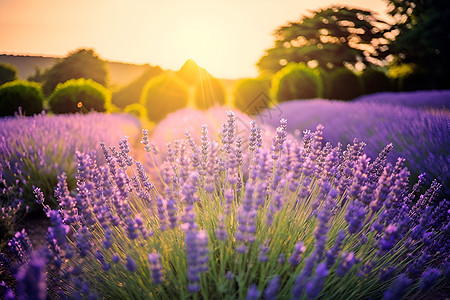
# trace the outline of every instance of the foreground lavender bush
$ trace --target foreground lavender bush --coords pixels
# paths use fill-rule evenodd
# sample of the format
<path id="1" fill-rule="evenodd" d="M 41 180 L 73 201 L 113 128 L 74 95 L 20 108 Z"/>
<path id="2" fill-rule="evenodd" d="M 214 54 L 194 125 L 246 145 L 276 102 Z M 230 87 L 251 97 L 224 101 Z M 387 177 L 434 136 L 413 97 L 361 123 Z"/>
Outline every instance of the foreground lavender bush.
<path id="1" fill-rule="evenodd" d="M 196 144 L 189 133 L 168 150 L 167 161 L 160 169 L 159 177 L 165 188 L 159 192 L 144 172 L 141 164 L 130 157 L 127 144 L 122 141 L 118 151 L 105 150 L 107 166 L 97 166 L 93 154 L 78 155 L 77 192 L 75 196 L 69 193 L 64 178 L 60 177 L 56 193 L 60 202 L 60 211 L 53 211 L 44 206 L 52 225 L 48 233 L 47 267 L 52 288 L 61 298 L 154 299 L 308 299 L 320 297 L 332 299 L 398 299 L 403 296 L 414 298 L 430 295 L 447 285 L 450 274 L 449 201 L 443 200 L 435 208 L 433 199 L 441 186 L 435 181 L 422 196 L 418 191 L 423 184 L 422 179 L 408 192 L 408 172 L 401 158 L 394 164 L 386 163 L 389 145 L 372 162 L 364 153 L 364 143 L 355 142 L 343 150 L 340 145 L 323 144 L 321 124 L 314 132 L 305 132 L 303 139 L 298 141 L 287 138 L 287 121 L 282 119 L 271 145 L 262 145 L 259 127 L 252 121 L 248 147 L 242 147 L 244 137 L 236 136 L 234 115 L 228 112 L 228 119 L 222 128 L 220 142 L 209 139 L 207 126 L 202 127 L 201 145 Z M 39 272 L 43 257 L 34 255 L 38 261 L 29 266 Z M 147 133 L 145 129 L 142 143 L 152 156 Z M 44 202 L 38 188 L 36 193 L 39 203 Z M 26 297 L 25 292 L 17 289 L 18 297 Z M 248 168 L 243 165 L 245 155 L 249 160 Z M 20 274 L 26 274 L 28 268 L 22 267 Z"/>
<path id="2" fill-rule="evenodd" d="M 386 104 L 368 103 L 346 103 L 335 101 L 314 100 L 310 101 L 294 101 L 280 104 L 278 108 L 290 122 L 290 132 L 301 131 L 320 123 L 325 126 L 324 139 L 333 143 L 351 144 L 355 138 L 368 144 L 365 151 L 370 158 L 375 159 L 384 146 L 391 143 L 393 144 L 392 156 L 388 157 L 388 162 L 395 163 L 396 157 L 405 157 L 407 166 L 415 179 L 422 173 L 426 173 L 428 179 L 436 179 L 445 187 L 450 186 L 450 116 L 448 112 L 443 110 L 437 110 L 430 112 L 417 109 Z M 277 121 L 263 113 L 258 118 L 268 125 L 274 125 Z M 446 197 L 450 196 L 447 190 Z"/>
<path id="3" fill-rule="evenodd" d="M 0 188 L 2 192 L 0 196 L 0 202 L 3 208 L 7 209 L 23 199 L 27 199 L 26 205 L 33 209 L 37 207 L 33 200 L 33 186 L 39 186 L 49 201 L 48 204 L 57 205 L 53 200 L 53 191 L 58 181 L 57 176 L 65 172 L 70 189 L 74 188 L 76 184 L 75 176 L 76 170 L 76 163 L 75 152 L 96 150 L 101 153 L 99 142 L 104 141 L 111 144 L 122 136 L 133 134 L 138 136 L 140 125 L 131 117 L 124 115 L 110 115 L 93 113 L 86 115 L 79 115 L 49 116 L 41 114 L 30 117 L 19 116 L 0 119 Z M 100 153 L 97 157 L 100 162 L 106 162 Z"/>

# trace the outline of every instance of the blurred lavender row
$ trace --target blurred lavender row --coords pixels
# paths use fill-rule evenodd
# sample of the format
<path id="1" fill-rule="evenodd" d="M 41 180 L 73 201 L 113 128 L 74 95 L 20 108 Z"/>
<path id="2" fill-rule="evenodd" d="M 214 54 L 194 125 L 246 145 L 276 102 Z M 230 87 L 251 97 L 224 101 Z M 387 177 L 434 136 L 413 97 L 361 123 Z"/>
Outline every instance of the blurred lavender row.
<path id="1" fill-rule="evenodd" d="M 41 114 L 30 117 L 19 116 L 0 119 L 0 187 L 2 192 L 1 201 L 2 207 L 26 198 L 27 205 L 34 206 L 33 186 L 41 186 L 47 199 L 53 199 L 53 191 L 57 182 L 57 176 L 63 172 L 67 175 L 69 184 L 72 189 L 75 185 L 76 162 L 75 157 L 75 151 L 96 151 L 98 163 L 105 163 L 100 146 L 101 141 L 114 145 L 120 137 L 129 136 L 136 141 L 140 131 L 140 123 L 135 117 L 123 114 L 109 115 L 98 113 L 91 113 L 87 115 L 78 114 L 50 116 L 45 114 Z"/>
<path id="2" fill-rule="evenodd" d="M 406 164 L 412 174 L 412 179 L 425 172 L 428 180 L 436 179 L 445 186 L 450 186 L 450 174 L 449 170 L 450 160 L 450 113 L 445 110 L 426 111 L 422 109 L 369 102 L 346 102 L 319 100 L 292 101 L 279 104 L 276 109 L 270 108 L 256 117 L 262 125 L 271 127 L 277 124 L 278 118 L 269 117 L 276 112 L 289 120 L 288 132 L 298 134 L 307 129 L 313 128 L 319 123 L 325 126 L 324 140 L 335 144 L 339 142 L 346 144 L 351 144 L 355 138 L 367 144 L 365 151 L 372 160 L 376 158 L 377 154 L 388 144 L 392 143 L 394 147 L 388 158 L 389 162 L 394 163 L 396 157 L 402 157 L 406 159 Z"/>
<path id="3" fill-rule="evenodd" d="M 434 91 L 423 91 L 401 92 L 402 93 L 394 92 L 383 92 L 366 95 L 354 99 L 354 101 L 361 102 L 372 102 L 381 104 L 385 104 L 402 105 L 410 107 L 437 108 L 437 109 L 441 108 L 450 109 L 450 90 L 436 90 Z"/>

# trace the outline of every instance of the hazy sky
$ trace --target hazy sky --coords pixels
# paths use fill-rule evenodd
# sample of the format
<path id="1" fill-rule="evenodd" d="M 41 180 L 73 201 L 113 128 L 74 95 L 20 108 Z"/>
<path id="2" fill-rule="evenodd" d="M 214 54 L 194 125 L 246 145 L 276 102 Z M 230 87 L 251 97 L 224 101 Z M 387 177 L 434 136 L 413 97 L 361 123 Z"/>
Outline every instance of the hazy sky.
<path id="1" fill-rule="evenodd" d="M 272 47 L 274 42 L 273 31 L 288 22 L 298 20 L 310 10 L 324 8 L 337 2 L 330 0 L 164 0 L 0 0 L 0 53 L 17 54 L 33 54 L 65 57 L 69 52 L 82 47 L 94 48 L 102 59 L 142 64 L 158 65 L 165 69 L 178 70 L 188 58 L 192 58 L 216 77 L 228 78 L 251 77 L 258 75 L 255 64 L 264 53 L 264 50 Z M 386 0 L 339 0 L 337 3 L 352 7 L 368 9 L 378 12 L 381 17 L 385 14 L 387 7 Z"/>

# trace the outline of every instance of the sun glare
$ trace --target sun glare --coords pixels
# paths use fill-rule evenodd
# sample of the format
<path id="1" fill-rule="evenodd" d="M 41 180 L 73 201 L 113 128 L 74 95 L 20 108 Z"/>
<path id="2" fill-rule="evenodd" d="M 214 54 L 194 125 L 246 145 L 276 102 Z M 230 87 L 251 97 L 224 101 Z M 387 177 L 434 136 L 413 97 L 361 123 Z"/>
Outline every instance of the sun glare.
<path id="1" fill-rule="evenodd" d="M 216 76 L 220 76 L 222 72 L 228 68 L 227 63 L 227 57 L 231 47 L 233 47 L 230 40 L 232 34 L 229 27 L 216 21 L 208 20 L 204 16 L 201 18 L 191 18 L 185 22 L 180 30 L 180 48 L 177 54 L 183 57 L 184 60 L 191 58 L 201 66 L 205 68 Z"/>

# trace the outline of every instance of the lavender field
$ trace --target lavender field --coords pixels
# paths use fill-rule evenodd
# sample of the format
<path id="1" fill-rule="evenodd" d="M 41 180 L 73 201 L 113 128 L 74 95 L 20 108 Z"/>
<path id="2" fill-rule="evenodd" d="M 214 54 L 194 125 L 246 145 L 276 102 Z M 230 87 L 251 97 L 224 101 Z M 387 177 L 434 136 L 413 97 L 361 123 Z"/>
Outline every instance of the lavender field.
<path id="1" fill-rule="evenodd" d="M 285 102 L 255 117 L 256 122 L 243 113 L 227 111 L 226 107 L 214 107 L 206 111 L 184 109 L 170 114 L 150 131 L 142 128 L 138 120 L 131 116 L 102 114 L 14 117 L 0 119 L 1 216 L 0 295 L 6 299 L 363 299 L 436 299 L 448 296 L 450 273 L 450 203 L 448 199 L 450 130 L 449 111 L 437 107 L 431 110 L 371 101 L 342 102 L 321 100 Z M 26 231 L 19 227 L 18 218 L 33 211 L 43 211 L 50 222 L 44 246 L 34 248 Z"/>
<path id="2" fill-rule="evenodd" d="M 277 108 L 264 112 L 257 117 L 264 125 L 273 126 L 278 122 L 274 116 L 282 115 L 289 120 L 288 131 L 293 134 L 301 134 L 302 131 L 310 129 L 320 123 L 324 126 L 324 141 L 328 141 L 333 144 L 342 143 L 344 147 L 348 144 L 352 144 L 354 139 L 365 143 L 364 151 L 373 161 L 386 145 L 392 144 L 393 148 L 387 158 L 388 162 L 395 163 L 398 157 L 406 158 L 405 163 L 415 180 L 423 172 L 428 181 L 436 179 L 446 187 L 450 185 L 450 174 L 449 170 L 450 162 L 450 114 L 448 110 L 439 108 L 450 103 L 450 94 L 446 92 L 420 92 L 415 98 L 409 93 L 387 97 L 383 94 L 362 97 L 360 101 L 346 102 L 323 100 L 292 101 L 280 104 Z M 419 99 L 423 94 L 426 99 L 434 99 L 435 94 L 440 96 L 434 101 L 428 101 L 428 109 L 420 109 L 420 103 L 425 103 Z M 403 99 L 410 99 L 410 105 L 417 108 L 401 105 Z M 444 189 L 445 196 L 449 198 L 448 189 Z M 367 102 L 363 99 L 375 99 Z M 376 100 L 381 100 L 379 104 Z"/>

